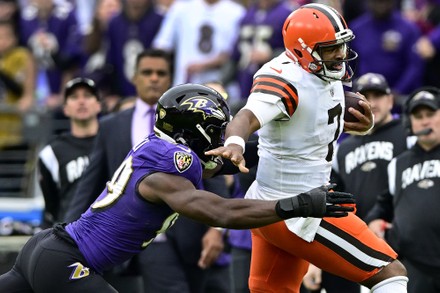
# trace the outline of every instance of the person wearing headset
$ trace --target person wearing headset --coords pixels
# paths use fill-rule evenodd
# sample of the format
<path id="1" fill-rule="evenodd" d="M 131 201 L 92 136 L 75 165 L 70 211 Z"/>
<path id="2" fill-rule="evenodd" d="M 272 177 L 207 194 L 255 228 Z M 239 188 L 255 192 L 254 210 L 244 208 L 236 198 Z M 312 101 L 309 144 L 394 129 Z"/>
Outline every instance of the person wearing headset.
<path id="1" fill-rule="evenodd" d="M 405 124 L 410 133 L 418 138 L 415 145 L 392 160 L 388 166 L 388 175 L 389 179 L 388 192 L 383 193 L 379 196 L 375 205 L 366 217 L 366 221 L 371 229 L 378 235 L 385 238 L 388 242 L 398 253 L 407 270 L 410 281 L 408 285 L 408 292 L 413 293 L 419 292 L 430 293 L 440 292 L 440 252 L 438 248 L 440 244 L 440 215 L 437 210 L 440 202 L 440 89 L 429 87 L 421 87 L 411 94 L 405 104 Z"/>

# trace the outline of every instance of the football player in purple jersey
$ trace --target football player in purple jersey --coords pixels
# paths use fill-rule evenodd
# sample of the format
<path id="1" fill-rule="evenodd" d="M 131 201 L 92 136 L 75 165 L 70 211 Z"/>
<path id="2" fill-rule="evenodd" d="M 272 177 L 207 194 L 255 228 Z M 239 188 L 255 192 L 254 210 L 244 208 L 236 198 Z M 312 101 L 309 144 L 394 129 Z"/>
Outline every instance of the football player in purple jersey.
<path id="1" fill-rule="evenodd" d="M 172 226 L 180 214 L 212 226 L 238 229 L 258 227 L 293 217 L 307 216 L 314 217 L 345 217 L 353 208 L 342 205 L 354 203 L 353 196 L 346 193 L 330 191 L 333 185 L 321 186 L 293 197 L 277 201 L 267 201 L 240 199 L 226 199 L 201 189 L 202 178 L 218 174 L 223 174 L 239 171 L 233 164 L 223 164 L 219 157 L 205 156 L 204 151 L 223 145 L 223 132 L 230 119 L 229 109 L 223 97 L 213 89 L 200 85 L 186 84 L 169 89 L 159 100 L 156 112 L 155 133 L 151 134 L 132 149 L 98 198 L 78 220 L 68 224 L 60 224 L 36 234 L 29 240 L 20 253 L 13 268 L 0 277 L 0 292 L 117 292 L 102 277 L 101 272 L 123 262 L 148 247 L 155 237 Z M 248 147 L 249 162 L 256 161 L 256 145 Z"/>

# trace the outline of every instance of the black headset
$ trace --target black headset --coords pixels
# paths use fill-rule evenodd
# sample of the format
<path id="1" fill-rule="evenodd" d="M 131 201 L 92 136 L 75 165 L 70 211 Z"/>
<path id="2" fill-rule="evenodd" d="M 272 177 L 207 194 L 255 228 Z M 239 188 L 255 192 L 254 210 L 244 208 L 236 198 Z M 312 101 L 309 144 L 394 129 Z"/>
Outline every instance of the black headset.
<path id="1" fill-rule="evenodd" d="M 404 102 L 402 120 L 404 126 L 408 133 L 408 135 L 413 135 L 410 119 L 409 105 L 412 99 L 419 93 L 423 91 L 429 92 L 430 93 L 435 96 L 438 101 L 440 98 L 440 89 L 436 87 L 430 86 L 423 86 L 413 91 Z"/>

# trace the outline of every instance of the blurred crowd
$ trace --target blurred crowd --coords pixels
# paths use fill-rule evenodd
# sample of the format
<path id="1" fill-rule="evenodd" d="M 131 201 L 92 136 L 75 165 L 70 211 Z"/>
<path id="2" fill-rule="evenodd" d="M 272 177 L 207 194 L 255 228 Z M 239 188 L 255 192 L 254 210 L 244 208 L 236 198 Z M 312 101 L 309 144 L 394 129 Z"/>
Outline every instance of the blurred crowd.
<path id="1" fill-rule="evenodd" d="M 62 103 L 61 95 L 65 82 L 77 76 L 89 77 L 97 83 L 103 97 L 104 113 L 112 111 L 116 105 L 125 99 L 135 96 L 135 89 L 131 82 L 134 61 L 137 54 L 146 48 L 152 47 L 164 49 L 174 54 L 174 72 L 173 85 L 188 82 L 202 83 L 213 80 L 220 80 L 228 87 L 234 100 L 246 99 L 255 71 L 268 60 L 283 51 L 281 28 L 284 19 L 295 8 L 308 2 L 321 2 L 331 5 L 341 11 L 357 37 L 351 45 L 359 54 L 355 73 L 359 76 L 367 72 L 381 73 L 386 77 L 398 102 L 420 85 L 440 85 L 440 79 L 436 73 L 438 58 L 437 50 L 440 46 L 440 2 L 433 0 L 420 1 L 414 0 L 359 1 L 253 0 L 234 1 L 154 0 L 0 0 L 0 100 L 2 104 L 14 107 L 22 112 L 35 108 L 56 112 Z M 228 10 L 213 7 L 226 6 L 224 2 L 236 3 Z"/>

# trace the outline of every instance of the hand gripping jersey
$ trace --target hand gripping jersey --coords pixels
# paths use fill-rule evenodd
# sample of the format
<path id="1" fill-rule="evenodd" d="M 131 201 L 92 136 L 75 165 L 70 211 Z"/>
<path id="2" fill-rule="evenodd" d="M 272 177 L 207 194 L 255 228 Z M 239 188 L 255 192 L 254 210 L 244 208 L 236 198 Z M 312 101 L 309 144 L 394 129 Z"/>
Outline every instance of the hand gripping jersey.
<path id="1" fill-rule="evenodd" d="M 144 177 L 155 172 L 161 172 L 185 177 L 193 183 L 196 188 L 201 188 L 201 181 L 202 171 L 201 164 L 196 154 L 191 150 L 183 145 L 173 144 L 160 139 L 153 134 L 132 149 L 102 193 L 86 212 L 82 215 L 80 219 L 66 226 L 66 230 L 75 241 L 91 268 L 100 272 L 124 261 L 143 250 L 157 235 L 172 226 L 178 215 L 169 206 L 149 203 L 138 194 L 137 185 Z"/>
<path id="2" fill-rule="evenodd" d="M 261 101 L 268 103 L 268 107 L 278 105 L 280 114 L 277 118 L 264 125 L 259 131 L 259 163 L 256 180 L 258 187 L 254 183 L 245 197 L 271 200 L 284 198 L 304 192 L 329 182 L 333 155 L 336 141 L 343 129 L 343 114 L 345 105 L 342 85 L 340 81 L 327 82 L 307 72 L 282 53 L 281 55 L 266 64 L 255 74 L 253 86 L 248 102 L 249 108 L 254 101 Z M 308 241 L 312 241 L 320 220 L 315 218 L 293 218 L 285 221 L 289 229 Z M 253 112 L 258 118 L 261 114 Z"/>

